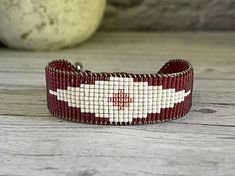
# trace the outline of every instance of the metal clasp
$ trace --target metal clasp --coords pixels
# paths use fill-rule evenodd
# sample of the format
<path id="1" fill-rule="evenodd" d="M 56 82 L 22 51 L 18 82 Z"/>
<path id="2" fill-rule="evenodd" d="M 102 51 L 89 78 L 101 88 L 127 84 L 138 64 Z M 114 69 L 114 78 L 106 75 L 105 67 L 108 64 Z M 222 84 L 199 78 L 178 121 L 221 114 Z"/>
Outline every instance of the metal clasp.
<path id="1" fill-rule="evenodd" d="M 77 62 L 74 64 L 76 69 L 77 69 L 78 72 L 82 72 L 89 73 L 92 71 L 86 70 L 83 69 L 83 64 L 81 62 Z"/>
<path id="2" fill-rule="evenodd" d="M 83 64 L 80 62 L 75 62 L 75 64 L 74 64 L 76 69 L 77 69 L 78 72 L 83 72 Z"/>

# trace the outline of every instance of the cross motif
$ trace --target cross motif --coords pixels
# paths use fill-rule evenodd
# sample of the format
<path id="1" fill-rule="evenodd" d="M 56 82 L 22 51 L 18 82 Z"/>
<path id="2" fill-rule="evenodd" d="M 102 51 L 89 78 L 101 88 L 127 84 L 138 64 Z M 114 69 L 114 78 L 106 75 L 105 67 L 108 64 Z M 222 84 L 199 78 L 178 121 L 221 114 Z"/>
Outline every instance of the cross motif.
<path id="1" fill-rule="evenodd" d="M 119 93 L 113 93 L 113 97 L 109 97 L 108 101 L 113 103 L 113 106 L 117 106 L 118 108 L 118 110 L 124 110 L 124 108 L 129 106 L 131 102 L 132 103 L 133 102 L 133 98 L 129 97 L 129 94 L 128 93 L 124 93 L 124 90 L 123 89 L 119 89 L 118 92 Z"/>

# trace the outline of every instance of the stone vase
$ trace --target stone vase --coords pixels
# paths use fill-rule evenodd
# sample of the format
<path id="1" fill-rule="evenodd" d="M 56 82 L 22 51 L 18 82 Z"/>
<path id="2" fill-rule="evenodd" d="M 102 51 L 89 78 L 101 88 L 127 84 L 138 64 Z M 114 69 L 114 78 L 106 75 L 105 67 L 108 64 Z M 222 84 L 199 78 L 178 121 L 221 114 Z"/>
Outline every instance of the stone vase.
<path id="1" fill-rule="evenodd" d="M 105 10 L 106 0 L 0 0 L 0 42 L 9 47 L 20 49 L 33 50 L 54 50 L 75 45 L 84 41 L 90 37 L 96 30 L 103 16 Z"/>

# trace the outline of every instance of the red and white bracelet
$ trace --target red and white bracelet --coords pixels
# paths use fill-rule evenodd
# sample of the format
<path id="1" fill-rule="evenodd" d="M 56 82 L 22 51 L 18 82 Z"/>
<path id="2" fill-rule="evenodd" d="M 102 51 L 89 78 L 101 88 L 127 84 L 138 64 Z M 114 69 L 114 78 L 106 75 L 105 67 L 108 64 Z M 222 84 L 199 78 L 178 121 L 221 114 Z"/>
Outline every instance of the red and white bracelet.
<path id="1" fill-rule="evenodd" d="M 131 124 L 142 124 L 163 122 L 175 119 L 185 115 L 190 110 L 192 103 L 193 79 L 193 69 L 190 63 L 184 60 L 170 60 L 162 67 L 158 73 L 152 74 L 112 73 L 95 73 L 88 71 L 83 71 L 65 60 L 56 60 L 49 63 L 45 68 L 47 91 L 47 97 L 48 109 L 53 115 L 63 119 L 75 122 L 98 124 L 116 124 L 120 125 Z"/>

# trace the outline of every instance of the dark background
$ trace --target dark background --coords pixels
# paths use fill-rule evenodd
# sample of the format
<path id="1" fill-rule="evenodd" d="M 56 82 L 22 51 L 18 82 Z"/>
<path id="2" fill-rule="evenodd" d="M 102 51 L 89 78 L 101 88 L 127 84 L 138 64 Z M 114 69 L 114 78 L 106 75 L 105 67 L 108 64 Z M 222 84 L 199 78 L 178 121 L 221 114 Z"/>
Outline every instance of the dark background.
<path id="1" fill-rule="evenodd" d="M 200 30 L 235 30 L 235 0 L 108 0 L 108 4 L 105 16 L 100 30 L 110 30 L 114 31 L 119 30 L 123 31 L 127 30 L 146 31 L 156 31 L 163 30 L 172 31 L 185 30 L 189 31 Z"/>

